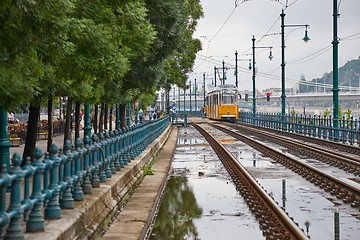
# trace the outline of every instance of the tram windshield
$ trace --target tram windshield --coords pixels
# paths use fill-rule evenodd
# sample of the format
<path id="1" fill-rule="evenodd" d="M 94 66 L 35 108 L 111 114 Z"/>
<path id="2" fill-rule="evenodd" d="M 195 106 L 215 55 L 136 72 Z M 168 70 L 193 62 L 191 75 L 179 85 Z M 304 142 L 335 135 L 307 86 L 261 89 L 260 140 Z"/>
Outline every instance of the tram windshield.
<path id="1" fill-rule="evenodd" d="M 236 102 L 236 96 L 234 95 L 225 95 L 225 93 L 222 97 L 222 103 L 225 104 L 235 104 Z"/>

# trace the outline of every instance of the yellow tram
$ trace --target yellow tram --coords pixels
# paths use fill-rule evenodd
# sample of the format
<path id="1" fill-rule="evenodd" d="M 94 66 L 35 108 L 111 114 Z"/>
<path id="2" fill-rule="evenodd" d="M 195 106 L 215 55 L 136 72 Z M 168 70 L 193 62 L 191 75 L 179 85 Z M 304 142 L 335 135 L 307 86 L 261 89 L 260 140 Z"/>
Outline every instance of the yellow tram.
<path id="1" fill-rule="evenodd" d="M 220 85 L 214 88 L 212 91 L 208 92 L 206 99 L 206 105 L 205 112 L 206 110 L 206 115 L 209 119 L 227 121 L 235 122 L 239 118 L 238 100 L 239 96 L 237 88 L 233 85 L 227 84 L 223 84 L 225 85 Z"/>

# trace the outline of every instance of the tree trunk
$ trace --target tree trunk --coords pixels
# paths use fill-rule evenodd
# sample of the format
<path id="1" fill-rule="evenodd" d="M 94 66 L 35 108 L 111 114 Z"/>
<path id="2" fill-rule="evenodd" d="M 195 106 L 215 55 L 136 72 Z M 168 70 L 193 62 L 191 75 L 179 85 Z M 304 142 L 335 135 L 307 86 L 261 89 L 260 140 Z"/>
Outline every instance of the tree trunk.
<path id="1" fill-rule="evenodd" d="M 107 131 L 108 127 L 108 107 L 109 106 L 105 105 L 104 112 L 104 129 L 106 129 Z"/>
<path id="2" fill-rule="evenodd" d="M 28 125 L 27 127 L 26 140 L 23 155 L 23 160 L 22 165 L 24 165 L 27 157 L 31 157 L 32 161 L 33 159 L 33 153 L 36 145 L 38 126 L 38 124 L 40 112 L 40 104 L 37 106 L 32 103 L 31 103 L 29 108 L 29 112 Z"/>
<path id="3" fill-rule="evenodd" d="M 121 128 L 125 128 L 126 126 L 126 104 L 121 104 L 120 107 L 120 114 L 121 124 Z"/>
<path id="4" fill-rule="evenodd" d="M 80 138 L 80 103 L 78 102 L 76 102 L 75 107 L 75 139 Z"/>
<path id="5" fill-rule="evenodd" d="M 98 121 L 97 123 L 98 117 L 98 104 L 95 104 L 94 113 L 93 123 L 94 133 L 97 134 L 98 132 Z"/>
<path id="6" fill-rule="evenodd" d="M 101 104 L 100 116 L 99 123 L 99 132 L 102 132 L 104 128 L 103 129 L 104 125 L 104 120 L 103 122 L 104 118 L 103 120 L 104 116 L 104 104 Z"/>
<path id="7" fill-rule="evenodd" d="M 52 95 L 50 94 L 48 97 L 48 104 L 47 108 L 48 114 L 48 129 L 47 146 L 47 152 L 50 152 L 50 148 L 53 142 L 52 135 L 53 137 L 53 123 L 52 119 L 53 119 L 52 113 L 53 103 Z"/>
<path id="8" fill-rule="evenodd" d="M 72 98 L 70 97 L 68 97 L 68 99 L 66 111 L 65 129 L 64 138 L 64 144 L 66 140 L 70 140 L 71 142 L 71 128 L 72 122 L 71 118 L 72 104 Z"/>
<path id="9" fill-rule="evenodd" d="M 109 112 L 109 130 L 112 131 L 112 115 L 113 117 L 112 112 L 113 111 L 112 107 L 110 107 Z"/>

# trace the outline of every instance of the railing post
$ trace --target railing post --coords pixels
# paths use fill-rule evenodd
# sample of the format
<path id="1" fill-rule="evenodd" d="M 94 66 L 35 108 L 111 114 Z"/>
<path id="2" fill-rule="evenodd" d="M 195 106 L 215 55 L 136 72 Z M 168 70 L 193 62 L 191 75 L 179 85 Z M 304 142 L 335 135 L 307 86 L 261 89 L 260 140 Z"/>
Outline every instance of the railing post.
<path id="1" fill-rule="evenodd" d="M 85 136 L 84 139 L 84 146 L 83 150 L 84 160 L 84 166 L 85 174 L 83 182 L 83 190 L 84 194 L 91 194 L 92 192 L 92 187 L 90 179 L 91 167 L 92 166 L 91 162 L 91 158 L 92 154 L 91 153 L 90 142 L 90 138 L 89 136 Z"/>
<path id="2" fill-rule="evenodd" d="M 50 175 L 50 181 L 49 188 L 52 192 L 51 198 L 50 198 L 48 203 L 45 209 L 45 218 L 48 219 L 60 219 L 61 217 L 61 210 L 59 200 L 60 188 L 58 176 L 59 176 L 59 168 L 61 160 L 60 159 L 57 155 L 59 150 L 57 145 L 56 144 L 52 144 L 50 148 L 50 154 L 49 158 L 52 164 Z"/>
<path id="3" fill-rule="evenodd" d="M 105 182 L 107 181 L 106 168 L 106 144 L 103 132 L 99 134 L 99 139 L 100 139 L 98 151 L 99 161 L 99 174 L 100 182 Z"/>
<path id="4" fill-rule="evenodd" d="M 81 165 L 82 165 L 83 157 L 81 146 L 81 139 L 79 138 L 77 138 L 75 142 L 75 148 L 73 152 L 73 156 L 75 163 L 75 172 L 73 173 L 73 177 L 75 181 L 73 191 L 73 197 L 75 201 L 81 201 L 84 199 L 84 195 L 82 187 L 82 177 L 83 179 Z"/>
<path id="5" fill-rule="evenodd" d="M 60 202 L 61 208 L 69 209 L 73 209 L 74 207 L 74 201 L 73 196 L 71 192 L 73 186 L 72 182 L 73 180 L 71 174 L 71 166 L 73 159 L 73 155 L 70 150 L 71 150 L 71 142 L 67 139 L 64 144 L 64 154 L 66 157 L 64 167 L 64 177 L 65 189 L 63 192 L 62 197 Z"/>
<path id="6" fill-rule="evenodd" d="M 7 172 L 7 164 L 3 162 L 0 166 L 0 180 L 1 178 L 0 185 L 0 234 L 0 238 L 1 240 L 4 234 L 4 232 L 3 234 L 5 228 L 10 221 L 10 218 L 6 211 L 6 205 L 7 207 L 6 200 L 7 187 L 11 185 L 10 175 Z"/>
<path id="7" fill-rule="evenodd" d="M 143 125 L 137 125 L 136 128 L 136 148 L 137 152 L 136 156 L 140 155 L 141 151 L 142 153 L 141 138 L 141 130 L 143 127 Z"/>
<path id="8" fill-rule="evenodd" d="M 116 173 L 116 169 L 115 165 L 116 155 L 114 150 L 115 140 L 116 142 L 115 135 L 112 131 L 107 133 L 107 136 L 109 136 L 108 143 L 109 141 L 109 160 L 111 173 L 114 174 Z"/>
<path id="9" fill-rule="evenodd" d="M 119 129 L 116 129 L 113 134 L 114 138 L 113 146 L 113 150 L 114 164 L 116 172 L 121 170 L 120 157 L 119 142 L 120 144 L 120 134 L 118 130 Z"/>
<path id="10" fill-rule="evenodd" d="M 25 239 L 22 230 L 21 223 L 21 219 L 23 214 L 23 210 L 21 206 L 21 183 L 24 178 L 24 171 L 20 168 L 21 160 L 21 156 L 17 153 L 15 153 L 12 158 L 13 168 L 10 173 L 13 177 L 11 185 L 11 197 L 10 204 L 8 212 L 16 212 L 10 220 L 10 223 L 7 229 L 7 232 L 3 239 Z M 8 175 L 9 178 L 5 180 L 10 184 L 10 175 Z M 7 201 L 4 201 L 4 205 L 5 203 Z"/>
<path id="11" fill-rule="evenodd" d="M 108 132 L 105 132 L 104 135 L 103 145 L 105 152 L 105 157 L 104 161 L 105 165 L 105 172 L 106 178 L 110 178 L 112 177 L 111 162 L 110 150 L 111 144 L 111 140 Z"/>
<path id="12" fill-rule="evenodd" d="M 125 134 L 122 129 L 119 128 L 119 141 L 118 146 L 119 144 L 118 148 L 119 152 L 119 163 L 121 168 L 123 168 L 125 165 L 126 164 L 124 156 L 125 151 L 124 140 Z"/>
<path id="13" fill-rule="evenodd" d="M 341 128 L 340 132 L 341 130 L 342 142 L 342 143 L 346 143 L 346 132 L 347 134 L 345 123 L 346 123 L 345 116 L 342 116 L 342 124 L 340 124 Z"/>
<path id="14" fill-rule="evenodd" d="M 36 147 L 34 151 L 35 160 L 32 165 L 35 169 L 35 173 L 33 179 L 33 185 L 31 197 L 30 196 L 32 204 L 33 202 L 33 207 L 28 220 L 27 219 L 26 230 L 28 232 L 33 232 L 44 231 L 45 229 L 45 222 L 44 217 L 41 210 L 41 206 L 44 200 L 42 193 L 41 184 L 41 179 L 43 175 L 45 167 L 43 163 L 41 162 L 42 152 L 40 148 Z"/>
<path id="15" fill-rule="evenodd" d="M 99 151 L 98 147 L 100 147 L 98 143 L 97 144 L 98 139 L 96 135 L 94 134 L 93 133 L 92 138 L 93 144 L 90 146 L 92 157 L 94 168 L 94 170 L 92 174 L 92 178 L 91 180 L 93 189 L 94 188 L 98 188 L 100 187 L 99 168 L 99 155 L 98 151 Z"/>
<path id="16" fill-rule="evenodd" d="M 129 128 L 126 127 L 124 130 L 125 135 L 124 138 L 124 160 L 126 166 L 130 160 L 131 162 L 130 149 L 130 137 Z"/>
<path id="17" fill-rule="evenodd" d="M 134 159 L 136 155 L 135 148 L 136 150 L 135 141 L 135 133 L 134 126 L 131 126 L 130 129 L 130 153 L 131 159 Z"/>

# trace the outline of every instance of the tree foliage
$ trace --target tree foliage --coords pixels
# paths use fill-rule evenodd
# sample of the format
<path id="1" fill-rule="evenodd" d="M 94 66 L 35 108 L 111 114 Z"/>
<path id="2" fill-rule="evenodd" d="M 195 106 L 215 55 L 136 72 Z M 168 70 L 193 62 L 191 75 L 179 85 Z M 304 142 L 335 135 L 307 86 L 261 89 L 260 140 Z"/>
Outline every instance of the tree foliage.
<path id="1" fill-rule="evenodd" d="M 186 74 L 190 72 L 197 52 L 201 47 L 200 41 L 192 38 L 198 19 L 202 16 L 202 9 L 199 0 L 136 0 L 132 1 L 106 0 L 16 0 L 2 0 L 0 4 L 0 79 L 0 105 L 8 109 L 14 109 L 22 103 L 38 102 L 37 97 L 47 100 L 46 95 L 72 96 L 74 100 L 112 104 L 129 101 L 139 97 L 140 93 L 153 93 L 153 89 L 166 88 L 175 83 L 181 86 L 185 84 Z"/>
<path id="2" fill-rule="evenodd" d="M 143 101 L 144 105 L 153 103 L 156 95 L 155 91 L 160 88 L 170 89 L 170 84 L 185 85 L 186 76 L 192 69 L 196 53 L 201 47 L 200 41 L 192 38 L 198 20 L 202 15 L 202 9 L 199 0 L 38 0 L 1 0 L 0 8 L 0 107 L 8 111 L 12 111 L 25 104 L 30 107 L 28 133 L 36 134 L 38 116 L 41 104 L 51 106 L 52 96 L 61 96 L 76 102 L 99 103 L 111 106 L 137 100 Z M 35 136 L 31 140 L 27 138 L 24 155 L 30 155 L 35 144 Z M 68 106 L 67 120 L 72 109 Z"/>

